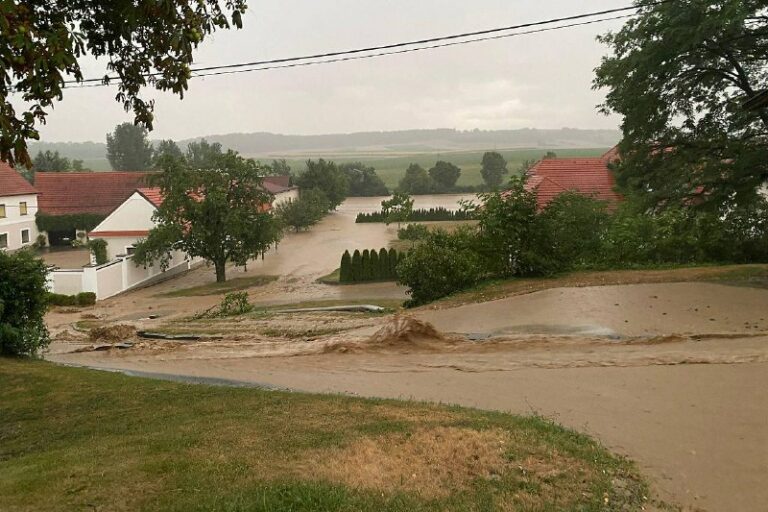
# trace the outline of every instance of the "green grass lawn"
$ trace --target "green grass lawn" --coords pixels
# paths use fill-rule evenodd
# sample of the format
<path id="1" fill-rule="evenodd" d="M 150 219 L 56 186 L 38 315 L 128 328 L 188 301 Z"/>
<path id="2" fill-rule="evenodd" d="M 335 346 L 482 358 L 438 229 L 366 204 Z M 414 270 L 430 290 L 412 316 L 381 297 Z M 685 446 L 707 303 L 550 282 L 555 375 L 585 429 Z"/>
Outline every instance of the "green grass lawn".
<path id="1" fill-rule="evenodd" d="M 454 511 L 507 510 L 530 511 L 580 510 L 585 511 L 640 510 L 648 491 L 632 464 L 611 454 L 589 438 L 541 419 L 414 403 L 175 383 L 75 368 L 60 367 L 45 362 L 2 359 L 0 363 L 0 507 L 4 511 L 134 510 L 209 511 Z"/>
<path id="2" fill-rule="evenodd" d="M 373 166 L 386 185 L 391 189 L 397 186 L 406 169 L 410 163 L 417 163 L 426 169 L 432 167 L 437 160 L 446 160 L 462 168 L 462 173 L 458 181 L 458 185 L 481 185 L 483 181 L 480 173 L 482 157 L 485 151 L 457 151 L 455 152 L 433 152 L 404 155 L 395 153 L 391 156 L 362 154 L 358 155 L 343 154 L 323 156 L 327 159 L 340 163 L 359 160 L 368 165 Z M 497 150 L 507 159 L 509 172 L 516 172 L 524 160 L 539 160 L 548 150 L 540 149 L 515 149 L 513 150 Z M 560 157 L 585 157 L 602 155 L 609 148 L 596 148 L 594 149 L 556 149 L 552 150 Z M 287 158 L 288 162 L 294 173 L 304 172 L 306 159 Z M 261 158 L 265 162 L 272 160 Z"/>

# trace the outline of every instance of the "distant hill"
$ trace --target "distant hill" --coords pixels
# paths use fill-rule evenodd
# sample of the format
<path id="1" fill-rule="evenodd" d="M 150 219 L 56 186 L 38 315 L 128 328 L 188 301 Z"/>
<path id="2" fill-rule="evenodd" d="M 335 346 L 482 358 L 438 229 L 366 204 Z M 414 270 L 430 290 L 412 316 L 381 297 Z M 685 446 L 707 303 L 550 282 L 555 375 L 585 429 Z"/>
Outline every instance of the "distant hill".
<path id="1" fill-rule="evenodd" d="M 451 129 L 434 129 L 316 135 L 283 135 L 264 132 L 209 135 L 193 139 L 178 141 L 182 148 L 190 141 L 202 138 L 219 143 L 250 157 L 292 157 L 374 155 L 387 156 L 442 152 L 497 149 L 509 149 L 604 148 L 612 146 L 620 140 L 620 132 L 616 130 L 587 130 L 565 128 L 553 130 L 527 129 L 509 130 L 480 130 L 462 131 Z M 68 158 L 84 160 L 86 166 L 96 170 L 108 170 L 109 166 L 106 160 L 106 144 L 99 142 L 37 142 L 29 144 L 32 155 L 41 150 L 57 151 Z"/>

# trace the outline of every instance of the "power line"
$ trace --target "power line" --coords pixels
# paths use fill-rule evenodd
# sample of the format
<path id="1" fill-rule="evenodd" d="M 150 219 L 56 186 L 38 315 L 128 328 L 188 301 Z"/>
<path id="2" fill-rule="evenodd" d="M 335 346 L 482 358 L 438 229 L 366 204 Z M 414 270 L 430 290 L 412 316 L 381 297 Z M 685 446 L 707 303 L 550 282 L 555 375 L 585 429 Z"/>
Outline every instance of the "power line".
<path id="1" fill-rule="evenodd" d="M 604 10 L 564 17 L 503 27 L 404 42 L 347 50 L 302 56 L 206 67 L 191 69 L 192 73 L 269 65 L 351 55 L 418 45 L 428 44 L 502 32 L 558 23 L 635 10 L 638 6 L 628 6 L 619 8 Z M 368 58 L 423 50 L 500 38 L 546 31 L 542 29 L 520 33 L 474 39 L 397 51 L 387 51 L 360 58 Z M 88 83 L 94 83 L 98 86 L 109 85 L 103 83 L 104 77 L 79 80 L 72 80 L 64 81 L 65 86 L 69 84 L 74 85 Z M 552 30 L 628 17 L 628 15 L 566 25 L 547 29 Z M 329 63 L 357 59 L 351 58 L 340 58 L 320 61 L 304 64 Z M 253 70 L 277 69 L 287 67 L 297 67 L 293 65 L 262 67 Z M 667 3 L 674 0 L 660 0 L 644 7 Z M 224 73 L 206 73 L 193 76 L 211 76 Z M 151 73 L 144 76 L 150 77 L 161 75 L 161 73 Z M 119 77 L 111 76 L 109 80 L 119 80 Z"/>
<path id="2" fill-rule="evenodd" d="M 552 31 L 560 29 L 593 24 L 608 21 L 628 18 L 633 15 L 624 15 L 613 17 L 600 19 L 554 27 L 532 30 L 510 34 L 506 34 L 440 44 L 378 53 L 367 55 L 356 55 L 348 57 L 343 57 L 318 61 L 302 62 L 283 65 L 219 71 L 208 73 L 195 74 L 190 78 L 195 78 L 260 71 L 316 65 L 358 60 L 420 51 L 472 43 L 506 38 L 537 33 Z"/>

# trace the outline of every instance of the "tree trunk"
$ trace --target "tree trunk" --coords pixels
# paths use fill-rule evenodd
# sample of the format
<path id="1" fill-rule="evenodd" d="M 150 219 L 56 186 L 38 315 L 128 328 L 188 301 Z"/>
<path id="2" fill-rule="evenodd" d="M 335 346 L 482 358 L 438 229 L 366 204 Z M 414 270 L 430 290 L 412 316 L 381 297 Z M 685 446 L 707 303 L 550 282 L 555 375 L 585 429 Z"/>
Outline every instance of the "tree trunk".
<path id="1" fill-rule="evenodd" d="M 226 262 L 216 262 L 214 263 L 216 275 L 216 282 L 221 283 L 226 282 Z"/>

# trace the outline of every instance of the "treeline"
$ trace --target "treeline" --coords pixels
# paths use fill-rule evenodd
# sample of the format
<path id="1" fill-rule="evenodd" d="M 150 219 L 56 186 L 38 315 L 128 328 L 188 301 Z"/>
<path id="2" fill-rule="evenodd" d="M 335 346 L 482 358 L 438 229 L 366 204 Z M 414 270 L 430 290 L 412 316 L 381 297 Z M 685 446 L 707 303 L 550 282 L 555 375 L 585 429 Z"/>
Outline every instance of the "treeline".
<path id="1" fill-rule="evenodd" d="M 355 250 L 351 256 L 348 250 L 341 256 L 339 283 L 350 283 L 380 281 L 388 281 L 397 279 L 397 266 L 405 256 L 405 252 L 399 252 L 393 248 L 388 249 L 382 248 L 378 250 Z"/>
<path id="2" fill-rule="evenodd" d="M 409 287 L 411 305 L 423 304 L 472 286 L 485 279 L 548 275 L 579 269 L 646 268 L 660 266 L 723 263 L 768 263 L 768 200 L 762 199 L 748 205 L 708 209 L 689 207 L 669 207 L 663 210 L 649 210 L 639 201 L 629 199 L 611 208 L 604 202 L 572 192 L 561 194 L 542 210 L 538 209 L 535 195 L 525 190 L 522 180 L 514 179 L 506 192 L 482 195 L 482 204 L 475 206 L 478 226 L 465 226 L 451 233 L 440 230 L 424 233 L 397 268 L 399 282 Z"/>
<path id="3" fill-rule="evenodd" d="M 472 220 L 476 217 L 473 212 L 464 210 L 449 210 L 443 207 L 437 208 L 411 210 L 406 220 L 412 222 L 437 221 L 459 221 Z M 381 223 L 387 221 L 387 214 L 383 211 L 366 213 L 362 212 L 357 214 L 356 223 Z"/>

